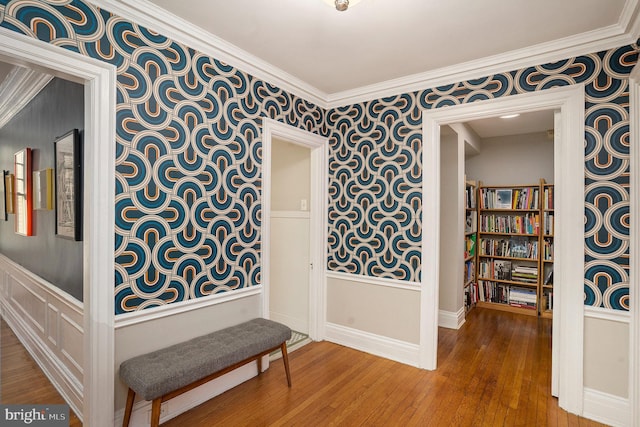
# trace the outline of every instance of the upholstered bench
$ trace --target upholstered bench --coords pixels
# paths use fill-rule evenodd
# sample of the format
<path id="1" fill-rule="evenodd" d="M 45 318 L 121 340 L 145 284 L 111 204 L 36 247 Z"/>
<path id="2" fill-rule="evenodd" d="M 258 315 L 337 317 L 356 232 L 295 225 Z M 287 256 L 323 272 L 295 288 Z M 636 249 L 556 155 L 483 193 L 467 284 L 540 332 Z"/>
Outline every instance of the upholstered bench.
<path id="1" fill-rule="evenodd" d="M 285 325 L 266 319 L 257 318 L 247 322 L 218 331 L 127 360 L 120 365 L 119 376 L 129 388 L 123 422 L 123 426 L 128 426 L 136 393 L 146 400 L 152 401 L 151 426 L 155 427 L 159 425 L 161 403 L 179 395 L 250 362 L 257 360 L 259 375 L 262 370 L 261 361 L 262 357 L 281 348 L 288 386 L 292 387 L 286 346 L 286 342 L 291 336 L 291 330 Z"/>

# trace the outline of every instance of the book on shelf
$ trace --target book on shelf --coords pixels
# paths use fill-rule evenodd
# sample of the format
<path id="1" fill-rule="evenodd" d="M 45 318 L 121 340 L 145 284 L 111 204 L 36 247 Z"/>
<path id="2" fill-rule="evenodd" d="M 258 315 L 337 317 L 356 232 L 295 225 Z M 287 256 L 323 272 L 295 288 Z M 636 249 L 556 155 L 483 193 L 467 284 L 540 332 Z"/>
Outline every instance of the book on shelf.
<path id="1" fill-rule="evenodd" d="M 515 237 L 511 239 L 511 243 L 510 256 L 515 258 L 519 258 L 536 259 L 538 254 L 538 242 L 530 240 L 524 237 Z"/>
<path id="2" fill-rule="evenodd" d="M 475 261 L 476 260 L 472 259 L 465 262 L 464 269 L 465 284 L 467 284 L 474 281 L 475 280 L 475 276 L 476 268 Z"/>
<path id="3" fill-rule="evenodd" d="M 465 308 L 467 311 L 470 307 L 478 302 L 478 288 L 476 283 L 474 283 L 469 286 L 465 287 L 464 291 L 465 299 L 464 297 L 465 303 Z"/>
<path id="4" fill-rule="evenodd" d="M 526 283 L 536 284 L 538 281 L 538 271 L 537 267 L 532 267 L 520 265 L 516 265 L 512 267 L 511 276 L 511 280 Z"/>
<path id="5" fill-rule="evenodd" d="M 494 207 L 498 209 L 512 209 L 512 189 L 497 189 L 495 192 L 495 202 Z"/>
<path id="6" fill-rule="evenodd" d="M 476 231 L 477 229 L 477 217 L 475 213 L 476 212 L 467 212 L 465 222 L 465 233 L 471 233 Z"/>
<path id="7" fill-rule="evenodd" d="M 543 259 L 549 261 L 553 260 L 553 254 L 554 250 L 553 249 L 554 247 L 553 240 L 546 237 L 543 241 Z"/>
<path id="8" fill-rule="evenodd" d="M 551 268 L 548 272 L 544 280 L 544 285 L 548 285 L 553 283 L 553 269 Z"/>
<path id="9" fill-rule="evenodd" d="M 476 252 L 476 244 L 477 238 L 475 234 L 474 234 L 467 236 L 465 239 L 465 251 L 464 255 L 465 259 L 475 256 Z"/>
<path id="10" fill-rule="evenodd" d="M 544 202 L 543 209 L 547 210 L 551 210 L 555 208 L 554 207 L 553 186 L 549 186 L 544 188 Z"/>
<path id="11" fill-rule="evenodd" d="M 544 212 L 543 217 L 543 233 L 546 235 L 553 235 L 554 233 L 554 213 L 552 212 Z"/>
<path id="12" fill-rule="evenodd" d="M 493 278 L 500 280 L 511 280 L 511 261 L 507 260 L 493 260 Z"/>

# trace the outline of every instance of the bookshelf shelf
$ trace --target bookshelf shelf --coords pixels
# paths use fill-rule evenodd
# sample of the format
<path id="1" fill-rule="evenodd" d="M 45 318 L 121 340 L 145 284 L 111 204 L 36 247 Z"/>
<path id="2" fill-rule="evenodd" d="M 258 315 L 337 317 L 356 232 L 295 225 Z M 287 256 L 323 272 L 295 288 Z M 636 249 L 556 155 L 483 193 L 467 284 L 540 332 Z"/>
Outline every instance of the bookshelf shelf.
<path id="1" fill-rule="evenodd" d="M 537 258 L 522 258 L 514 257 L 502 256 L 494 255 L 482 254 L 477 255 L 481 258 L 485 258 L 500 259 L 509 260 L 522 261 L 527 262 L 525 261 L 533 262 L 537 262 Z"/>
<path id="2" fill-rule="evenodd" d="M 499 303 L 495 303 L 483 301 L 478 301 L 477 306 L 480 307 L 487 308 L 509 312 L 523 314 L 533 316 L 537 316 L 537 313 L 535 309 L 529 309 L 513 306 L 507 304 Z"/>

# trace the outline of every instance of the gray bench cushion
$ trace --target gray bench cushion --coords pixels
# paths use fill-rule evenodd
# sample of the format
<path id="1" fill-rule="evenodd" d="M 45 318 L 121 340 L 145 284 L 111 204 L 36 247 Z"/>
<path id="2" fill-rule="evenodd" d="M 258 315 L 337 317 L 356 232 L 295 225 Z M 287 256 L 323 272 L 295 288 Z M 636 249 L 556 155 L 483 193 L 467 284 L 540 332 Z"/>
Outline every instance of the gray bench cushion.
<path id="1" fill-rule="evenodd" d="M 291 330 L 285 325 L 265 319 L 257 318 L 250 321 L 156 351 L 129 359 L 120 365 L 120 377 L 129 387 L 146 400 L 152 400 L 185 386 L 232 365 L 280 345 L 291 337 Z"/>

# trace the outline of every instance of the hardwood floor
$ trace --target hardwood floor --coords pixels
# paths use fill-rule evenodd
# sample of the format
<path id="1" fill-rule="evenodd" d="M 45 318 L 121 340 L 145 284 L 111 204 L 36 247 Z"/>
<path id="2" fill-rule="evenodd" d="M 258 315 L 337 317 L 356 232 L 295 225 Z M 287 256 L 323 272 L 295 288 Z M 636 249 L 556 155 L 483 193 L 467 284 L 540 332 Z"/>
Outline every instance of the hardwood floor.
<path id="1" fill-rule="evenodd" d="M 486 309 L 473 309 L 469 315 L 467 322 L 459 331 L 440 329 L 438 359 L 438 369 L 432 373 L 327 342 L 312 343 L 290 353 L 293 387 L 288 389 L 281 360 L 274 361 L 268 371 L 167 422 L 163 426 L 421 426 L 597 426 L 601 424 L 572 415 L 558 408 L 557 399 L 550 396 L 550 373 L 551 359 L 550 336 L 551 321 Z M 58 403 L 49 394 L 53 388 L 44 392 L 46 379 L 2 321 L 2 401 L 35 403 Z"/>
<path id="2" fill-rule="evenodd" d="M 550 337 L 551 321 L 486 309 L 475 309 L 470 312 L 467 322 L 459 331 L 440 329 L 437 371 L 429 372 L 327 342 L 311 343 L 290 354 L 293 388 L 287 388 L 282 362 L 275 361 L 267 372 L 167 422 L 166 426 L 430 426 L 597 426 L 601 424 L 570 414 L 558 407 L 557 400 L 550 395 L 550 378 L 551 356 Z"/>
<path id="3" fill-rule="evenodd" d="M 0 402 L 4 404 L 65 404 L 64 400 L 37 365 L 4 320 L 0 318 Z M 82 426 L 81 422 L 70 408 L 70 427 Z"/>

